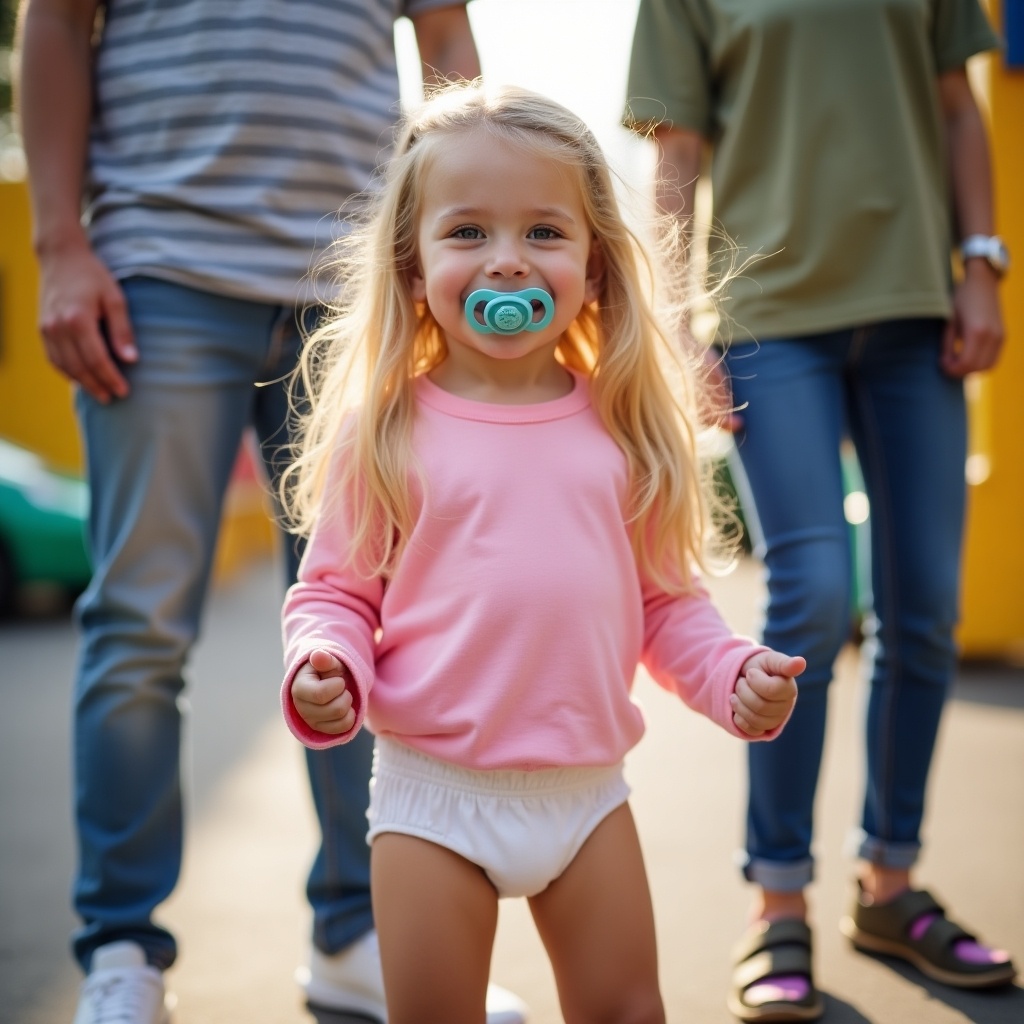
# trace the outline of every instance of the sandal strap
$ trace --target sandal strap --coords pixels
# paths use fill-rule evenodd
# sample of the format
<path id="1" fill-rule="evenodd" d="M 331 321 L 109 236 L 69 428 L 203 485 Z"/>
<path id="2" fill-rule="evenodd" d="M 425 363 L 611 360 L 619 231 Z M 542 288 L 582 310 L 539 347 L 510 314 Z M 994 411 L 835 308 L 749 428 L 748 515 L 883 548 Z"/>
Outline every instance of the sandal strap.
<path id="1" fill-rule="evenodd" d="M 810 927 L 804 922 L 794 918 L 772 922 L 761 922 L 751 927 L 734 948 L 734 967 L 732 981 L 736 990 L 742 992 L 758 982 L 778 975 L 802 975 L 810 981 L 812 977 L 811 949 L 812 935 Z"/>
<path id="2" fill-rule="evenodd" d="M 764 950 L 736 965 L 733 974 L 733 983 L 737 989 L 746 990 L 754 984 L 771 977 L 783 975 L 798 975 L 811 978 L 810 950 L 805 946 L 788 945 Z"/>
<path id="3" fill-rule="evenodd" d="M 803 921 L 796 919 L 785 919 L 771 922 L 762 921 L 754 925 L 742 936 L 733 949 L 733 961 L 738 964 L 749 959 L 762 951 L 767 951 L 780 946 L 802 946 L 806 948 L 809 962 L 812 943 L 812 935 L 810 927 Z"/>
<path id="4" fill-rule="evenodd" d="M 976 941 L 976 938 L 954 922 L 942 916 L 931 922 L 925 932 L 915 943 L 923 955 L 931 962 L 952 970 L 961 970 L 963 963 L 953 952 L 953 947 L 956 942 L 963 940 Z"/>
<path id="5" fill-rule="evenodd" d="M 877 905 L 865 905 L 858 900 L 853 917 L 857 925 L 865 931 L 877 936 L 902 941 L 908 937 L 908 930 L 914 921 L 927 914 L 936 914 L 944 920 L 945 910 L 926 890 L 907 890 L 890 902 Z"/>

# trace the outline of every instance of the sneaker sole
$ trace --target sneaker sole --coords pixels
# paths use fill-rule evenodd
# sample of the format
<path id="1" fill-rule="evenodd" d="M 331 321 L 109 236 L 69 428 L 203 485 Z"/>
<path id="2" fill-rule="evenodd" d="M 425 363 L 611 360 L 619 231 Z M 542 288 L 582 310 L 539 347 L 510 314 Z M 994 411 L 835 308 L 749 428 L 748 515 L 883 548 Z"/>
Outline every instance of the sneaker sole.
<path id="1" fill-rule="evenodd" d="M 363 1017 L 377 1024 L 383 1024 L 387 1017 L 383 1015 L 379 1001 L 370 997 L 364 998 L 348 992 L 344 1004 L 338 1001 L 336 991 L 326 986 L 321 987 L 311 980 L 303 985 L 306 994 L 307 1004 L 311 1009 L 317 1009 L 334 1013 L 348 1013 Z"/>
<path id="2" fill-rule="evenodd" d="M 780 1000 L 767 1003 L 760 1007 L 747 1006 L 730 993 L 727 999 L 727 1007 L 731 1013 L 746 1024 L 794 1024 L 819 1020 L 825 1012 L 824 1001 L 820 999 L 811 1006 L 786 1005 L 786 1001 Z"/>

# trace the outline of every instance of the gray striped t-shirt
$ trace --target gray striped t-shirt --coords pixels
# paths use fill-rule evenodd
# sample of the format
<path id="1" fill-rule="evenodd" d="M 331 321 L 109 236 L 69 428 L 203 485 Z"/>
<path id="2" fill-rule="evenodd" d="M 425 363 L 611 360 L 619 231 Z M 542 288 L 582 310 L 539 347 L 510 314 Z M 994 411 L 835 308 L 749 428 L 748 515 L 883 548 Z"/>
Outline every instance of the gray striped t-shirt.
<path id="1" fill-rule="evenodd" d="M 365 188 L 388 149 L 400 99 L 392 27 L 397 16 L 453 4 L 453 0 L 109 0 L 96 56 L 96 91 L 89 152 L 87 217 L 96 250 L 118 278 L 143 274 L 234 297 L 285 304 L 309 298 L 308 273 L 340 229 L 337 208 Z"/>

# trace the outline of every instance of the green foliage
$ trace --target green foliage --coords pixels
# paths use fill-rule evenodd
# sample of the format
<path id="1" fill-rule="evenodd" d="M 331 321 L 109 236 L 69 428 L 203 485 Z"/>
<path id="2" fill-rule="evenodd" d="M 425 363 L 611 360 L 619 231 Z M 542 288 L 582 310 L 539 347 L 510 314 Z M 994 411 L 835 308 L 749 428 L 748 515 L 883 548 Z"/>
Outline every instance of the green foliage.
<path id="1" fill-rule="evenodd" d="M 9 80 L 10 56 L 9 52 L 12 44 L 14 31 L 17 0 L 0 0 L 0 117 L 11 109 L 11 84 Z"/>
<path id="2" fill-rule="evenodd" d="M 9 48 L 12 44 L 15 22 L 17 0 L 0 0 L 0 48 Z"/>

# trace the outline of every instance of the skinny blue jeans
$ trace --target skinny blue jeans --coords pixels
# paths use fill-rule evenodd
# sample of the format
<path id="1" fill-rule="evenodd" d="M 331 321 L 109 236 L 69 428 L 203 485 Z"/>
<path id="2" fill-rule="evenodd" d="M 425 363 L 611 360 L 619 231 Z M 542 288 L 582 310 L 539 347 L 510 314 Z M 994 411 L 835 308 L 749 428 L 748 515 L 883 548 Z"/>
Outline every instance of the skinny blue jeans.
<path id="1" fill-rule="evenodd" d="M 77 400 L 91 495 L 89 535 L 95 575 L 75 609 L 82 640 L 74 698 L 75 810 L 80 854 L 72 901 L 83 925 L 73 938 L 73 952 L 85 970 L 97 946 L 124 938 L 140 943 L 152 964 L 165 969 L 176 959 L 175 939 L 151 917 L 178 881 L 183 841 L 179 698 L 185 685 L 183 670 L 198 632 L 225 494 L 244 429 L 253 424 L 270 477 L 279 471 L 287 438 L 285 377 L 296 362 L 300 344 L 296 309 L 215 295 L 161 280 L 139 277 L 123 282 L 140 355 L 137 363 L 123 368 L 132 389 L 128 397 L 103 406 L 81 391 Z M 328 751 L 307 751 L 307 765 L 323 838 L 306 886 L 314 914 L 314 942 L 326 953 L 336 952 L 372 928 L 366 818 L 373 739 L 366 733 L 351 744 Z M 293 579 L 301 552 L 294 538 L 285 537 L 286 572 Z M 273 706 L 282 666 L 266 665 L 268 706 Z M 268 607 L 260 629 L 279 629 L 278 607 Z"/>
<path id="2" fill-rule="evenodd" d="M 866 784 L 857 853 L 864 860 L 896 868 L 911 867 L 918 855 L 926 785 L 942 709 L 956 666 L 954 642 L 965 500 L 966 411 L 962 382 L 945 377 L 938 367 L 943 321 L 907 319 L 814 335 L 732 345 L 724 356 L 744 428 L 736 439 L 761 528 L 768 594 L 763 634 L 766 645 L 807 659 L 794 715 L 778 740 L 748 746 L 749 796 L 743 872 L 749 880 L 774 891 L 799 891 L 813 879 L 813 807 L 824 740 L 827 695 L 834 659 L 850 635 L 851 551 L 849 528 L 844 518 L 840 443 L 848 435 L 855 445 L 870 504 L 871 571 L 874 607 L 869 694 L 865 717 Z"/>

